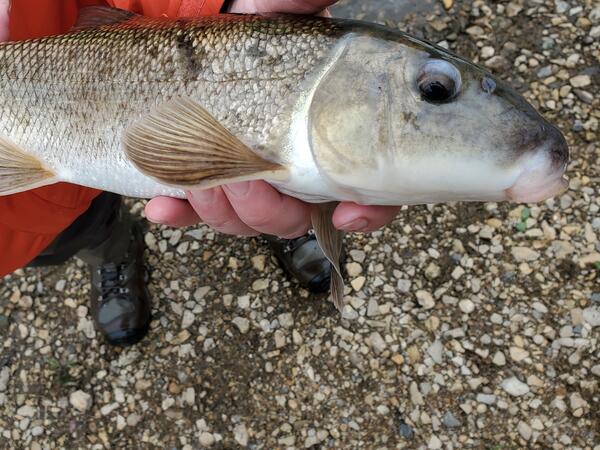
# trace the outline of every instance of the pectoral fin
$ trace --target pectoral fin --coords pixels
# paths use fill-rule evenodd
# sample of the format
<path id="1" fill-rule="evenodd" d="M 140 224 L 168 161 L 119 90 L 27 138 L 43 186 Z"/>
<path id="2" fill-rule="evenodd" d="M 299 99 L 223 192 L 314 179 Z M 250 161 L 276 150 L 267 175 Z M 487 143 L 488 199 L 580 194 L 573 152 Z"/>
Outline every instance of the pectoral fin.
<path id="1" fill-rule="evenodd" d="M 133 125 L 126 131 L 123 142 L 125 151 L 129 158 L 140 171 L 164 184 L 187 188 L 195 187 L 207 188 L 232 182 L 265 179 L 269 181 L 283 181 L 287 176 L 287 169 L 280 165 L 263 159 L 224 127 L 209 113 L 193 100 L 180 99 L 161 106 L 152 113 Z"/>
<path id="2" fill-rule="evenodd" d="M 332 270 L 330 287 L 332 300 L 337 309 L 341 312 L 345 306 L 344 297 L 344 283 L 341 271 L 340 263 L 343 247 L 343 239 L 344 233 L 333 226 L 332 217 L 337 205 L 336 203 L 328 203 L 315 206 L 312 211 L 311 219 L 317 240 L 324 254 L 331 263 L 334 270 Z"/>
<path id="3" fill-rule="evenodd" d="M 25 152 L 10 141 L 4 138 L 0 137 L 0 196 L 13 194 L 54 183 L 56 180 L 54 173 L 44 167 L 42 162 L 35 157 Z"/>

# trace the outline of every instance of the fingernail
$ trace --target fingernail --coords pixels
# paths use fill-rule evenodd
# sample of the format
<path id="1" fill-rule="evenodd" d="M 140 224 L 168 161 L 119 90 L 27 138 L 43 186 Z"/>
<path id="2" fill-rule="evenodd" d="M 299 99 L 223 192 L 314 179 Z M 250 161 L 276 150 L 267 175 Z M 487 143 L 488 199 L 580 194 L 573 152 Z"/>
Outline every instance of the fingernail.
<path id="1" fill-rule="evenodd" d="M 341 226 L 339 228 L 343 230 L 350 231 L 356 231 L 364 229 L 368 227 L 369 223 L 366 219 L 362 218 L 358 218 Z"/>
<path id="2" fill-rule="evenodd" d="M 248 182 L 241 182 L 237 183 L 234 183 L 227 186 L 226 187 L 227 190 L 237 197 L 241 197 L 245 196 L 248 192 L 250 187 L 250 183 Z"/>
<path id="3" fill-rule="evenodd" d="M 214 193 L 214 188 L 209 188 L 211 189 L 201 190 L 191 192 L 192 197 L 197 201 L 201 202 L 206 203 L 212 202 L 215 192 Z"/>

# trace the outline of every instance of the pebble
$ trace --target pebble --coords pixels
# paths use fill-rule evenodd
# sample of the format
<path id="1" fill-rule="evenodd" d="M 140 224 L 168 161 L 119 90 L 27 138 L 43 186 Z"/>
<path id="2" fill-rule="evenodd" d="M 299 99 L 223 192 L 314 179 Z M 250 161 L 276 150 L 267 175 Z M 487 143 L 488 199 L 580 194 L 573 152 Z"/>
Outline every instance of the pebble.
<path id="1" fill-rule="evenodd" d="M 448 428 L 457 428 L 461 426 L 461 422 L 453 415 L 451 411 L 447 411 L 443 417 L 442 419 L 442 423 Z"/>
<path id="2" fill-rule="evenodd" d="M 522 421 L 518 421 L 520 422 L 517 425 L 517 430 L 521 437 L 527 441 L 531 440 L 532 434 L 532 430 L 530 426 L 526 423 Z"/>
<path id="3" fill-rule="evenodd" d="M 475 309 L 475 304 L 469 299 L 464 299 L 459 301 L 458 305 L 460 309 L 463 313 L 468 314 L 472 313 Z"/>
<path id="4" fill-rule="evenodd" d="M 528 385 L 522 382 L 515 377 L 513 377 L 503 380 L 500 386 L 509 394 L 516 397 L 525 395 L 525 394 L 529 393 L 530 389 Z"/>
<path id="5" fill-rule="evenodd" d="M 215 440 L 213 434 L 205 431 L 200 433 L 199 440 L 200 445 L 205 448 L 213 446 L 215 444 Z"/>
<path id="6" fill-rule="evenodd" d="M 237 327 L 242 334 L 246 334 L 249 331 L 250 327 L 250 323 L 248 319 L 241 317 L 237 316 L 239 317 L 236 317 L 232 320 L 233 324 Z"/>
<path id="7" fill-rule="evenodd" d="M 434 434 L 433 435 L 432 434 L 428 443 L 428 449 L 433 450 L 437 450 L 442 448 L 442 443 L 440 439 Z"/>
<path id="8" fill-rule="evenodd" d="M 525 350 L 522 348 L 514 346 L 510 346 L 509 353 L 512 360 L 516 362 L 520 362 L 529 357 L 529 352 Z"/>
<path id="9" fill-rule="evenodd" d="M 441 364 L 443 360 L 443 346 L 440 340 L 436 340 L 429 346 L 428 350 L 427 350 L 433 361 L 437 364 Z"/>
<path id="10" fill-rule="evenodd" d="M 479 393 L 481 394 L 477 394 L 476 398 L 477 402 L 482 403 L 487 405 L 491 405 L 495 404 L 497 400 L 497 396 L 492 394 L 485 394 Z"/>
<path id="11" fill-rule="evenodd" d="M 583 321 L 590 325 L 592 327 L 600 327 L 600 306 L 596 306 L 592 307 L 585 308 L 582 312 L 582 317 Z"/>
<path id="12" fill-rule="evenodd" d="M 349 277 L 351 278 L 355 278 L 359 276 L 362 272 L 363 270 L 362 266 L 359 263 L 353 262 L 351 263 L 346 264 L 346 271 Z"/>
<path id="13" fill-rule="evenodd" d="M 69 397 L 69 401 L 72 406 L 80 412 L 84 412 L 90 409 L 92 405 L 92 397 L 87 393 L 81 390 L 76 391 L 71 393 Z"/>
<path id="14" fill-rule="evenodd" d="M 235 426 L 234 431 L 234 437 L 235 441 L 241 446 L 244 447 L 248 446 L 249 436 L 246 426 L 242 423 Z"/>
<path id="15" fill-rule="evenodd" d="M 505 355 L 500 351 L 498 351 L 494 354 L 492 362 L 496 365 L 499 366 L 503 366 L 506 364 L 506 360 Z"/>
<path id="16" fill-rule="evenodd" d="M 575 88 L 583 88 L 589 86 L 591 83 L 591 79 L 589 75 L 577 75 L 579 76 L 572 77 L 570 80 L 570 84 Z"/>
<path id="17" fill-rule="evenodd" d="M 426 310 L 434 308 L 435 304 L 435 301 L 433 297 L 429 292 L 422 290 L 418 290 L 416 293 L 417 300 L 420 305 Z"/>
<path id="18" fill-rule="evenodd" d="M 527 247 L 518 246 L 512 248 L 511 252 L 514 258 L 519 262 L 529 262 L 537 260 L 541 256 L 538 252 Z"/>
<path id="19" fill-rule="evenodd" d="M 371 347 L 376 353 L 380 353 L 384 351 L 386 349 L 387 345 L 385 341 L 378 332 L 374 332 L 370 335 L 369 339 L 369 343 Z"/>

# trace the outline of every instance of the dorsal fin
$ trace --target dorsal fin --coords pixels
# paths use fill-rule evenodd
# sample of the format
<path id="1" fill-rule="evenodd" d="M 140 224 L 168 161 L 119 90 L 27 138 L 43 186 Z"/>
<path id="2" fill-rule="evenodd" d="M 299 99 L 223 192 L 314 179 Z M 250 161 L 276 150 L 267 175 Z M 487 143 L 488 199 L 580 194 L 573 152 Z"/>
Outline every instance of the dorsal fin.
<path id="1" fill-rule="evenodd" d="M 137 16 L 135 13 L 121 9 L 113 8 L 106 6 L 89 6 L 81 9 L 78 17 L 72 31 L 79 31 L 105 25 L 113 25 L 125 22 Z"/>

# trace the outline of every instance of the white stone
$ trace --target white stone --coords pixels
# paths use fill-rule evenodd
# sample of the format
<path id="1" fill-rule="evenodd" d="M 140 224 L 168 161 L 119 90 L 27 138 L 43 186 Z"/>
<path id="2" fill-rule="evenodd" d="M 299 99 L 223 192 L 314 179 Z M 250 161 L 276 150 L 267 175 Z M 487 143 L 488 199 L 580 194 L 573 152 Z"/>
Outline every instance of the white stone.
<path id="1" fill-rule="evenodd" d="M 522 361 L 528 357 L 529 357 L 529 352 L 520 347 L 515 346 L 511 346 L 509 350 L 510 356 L 513 361 L 518 362 Z"/>
<path id="2" fill-rule="evenodd" d="M 278 319 L 279 323 L 283 328 L 290 329 L 293 327 L 294 323 L 294 319 L 292 314 L 290 313 L 284 313 L 279 315 L 278 314 Z"/>
<path id="3" fill-rule="evenodd" d="M 239 330 L 242 334 L 244 334 L 248 332 L 250 327 L 250 323 L 248 319 L 240 317 L 235 317 L 232 321 L 234 325 L 236 325 Z"/>
<path id="4" fill-rule="evenodd" d="M 501 351 L 497 351 L 494 355 L 492 362 L 496 365 L 499 366 L 504 366 L 506 363 L 506 359 L 504 355 Z"/>
<path id="5" fill-rule="evenodd" d="M 200 445 L 205 448 L 214 445 L 215 441 L 213 434 L 205 431 L 201 433 L 200 432 L 199 441 Z"/>
<path id="6" fill-rule="evenodd" d="M 35 414 L 36 410 L 32 407 L 29 405 L 22 405 L 17 411 L 17 415 L 24 417 L 33 417 Z"/>
<path id="7" fill-rule="evenodd" d="M 440 340 L 435 340 L 429 347 L 427 351 L 428 353 L 436 364 L 441 364 L 443 359 L 443 352 L 444 348 Z"/>
<path id="8" fill-rule="evenodd" d="M 10 376 L 10 371 L 9 367 L 4 366 L 0 371 L 0 392 L 6 391 L 8 384 Z"/>
<path id="9" fill-rule="evenodd" d="M 374 332 L 370 335 L 369 340 L 369 344 L 373 350 L 377 353 L 380 353 L 384 351 L 387 345 L 385 341 L 378 332 Z"/>
<path id="10" fill-rule="evenodd" d="M 469 314 L 473 312 L 475 308 L 475 304 L 469 299 L 462 299 L 464 300 L 460 300 L 458 305 L 461 311 L 466 314 Z"/>
<path id="11" fill-rule="evenodd" d="M 512 254 L 515 259 L 519 262 L 528 262 L 537 260 L 540 256 L 539 252 L 536 251 L 527 247 L 517 246 L 512 248 Z"/>
<path id="12" fill-rule="evenodd" d="M 433 297 L 429 292 L 422 290 L 418 290 L 416 293 L 417 300 L 420 305 L 425 309 L 430 309 L 434 308 L 435 305 L 435 301 Z"/>
<path id="13" fill-rule="evenodd" d="M 600 326 L 600 307 L 588 307 L 583 310 L 582 314 L 582 318 L 584 322 L 588 323 L 591 327 L 596 327 Z"/>
<path id="14" fill-rule="evenodd" d="M 187 310 L 185 310 L 183 314 L 183 316 L 181 326 L 182 329 L 186 329 L 190 327 L 194 322 L 195 320 L 195 316 L 191 311 Z"/>
<path id="15" fill-rule="evenodd" d="M 249 435 L 246 427 L 244 423 L 237 425 L 234 429 L 234 438 L 237 443 L 243 447 L 245 447 L 248 445 Z"/>
<path id="16" fill-rule="evenodd" d="M 511 377 L 502 381 L 501 386 L 507 393 L 511 395 L 516 397 L 525 395 L 525 394 L 529 393 L 530 389 L 528 385 L 522 382 L 515 377 Z"/>
<path id="17" fill-rule="evenodd" d="M 429 441 L 428 445 L 428 449 L 433 450 L 437 450 L 442 448 L 442 443 L 440 439 L 435 435 L 432 435 Z"/>
<path id="18" fill-rule="evenodd" d="M 88 410 L 92 405 L 92 397 L 81 389 L 70 394 L 69 401 L 72 406 L 79 411 L 84 412 Z"/>
<path id="19" fill-rule="evenodd" d="M 517 430 L 523 439 L 527 440 L 527 441 L 531 439 L 532 435 L 532 430 L 530 426 L 526 423 L 522 421 L 520 421 L 517 425 Z"/>

